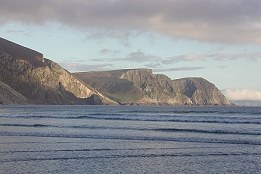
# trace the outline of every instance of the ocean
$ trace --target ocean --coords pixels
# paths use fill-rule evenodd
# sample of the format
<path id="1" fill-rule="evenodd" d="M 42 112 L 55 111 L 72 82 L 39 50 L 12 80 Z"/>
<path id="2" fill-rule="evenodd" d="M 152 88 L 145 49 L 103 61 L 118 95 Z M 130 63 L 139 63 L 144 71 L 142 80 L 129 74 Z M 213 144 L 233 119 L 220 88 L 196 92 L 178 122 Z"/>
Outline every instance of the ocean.
<path id="1" fill-rule="evenodd" d="M 185 107 L 155 106 L 21 106 L 0 106 L 0 174 L 26 174 L 30 173 L 35 174 L 65 173 L 72 174 L 90 173 L 95 174 L 124 173 L 128 174 L 139 173 L 157 174 L 162 173 L 172 173 L 203 174 L 218 173 L 261 174 L 261 107 Z"/>

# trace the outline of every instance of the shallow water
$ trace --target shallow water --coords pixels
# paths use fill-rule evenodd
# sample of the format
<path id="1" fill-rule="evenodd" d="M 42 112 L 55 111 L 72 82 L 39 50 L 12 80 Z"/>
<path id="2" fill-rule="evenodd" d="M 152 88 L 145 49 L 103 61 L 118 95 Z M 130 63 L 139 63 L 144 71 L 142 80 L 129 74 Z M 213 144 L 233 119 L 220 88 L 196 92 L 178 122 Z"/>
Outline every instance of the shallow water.
<path id="1" fill-rule="evenodd" d="M 261 108 L 233 107 L 162 107 L 118 106 L 0 106 L 0 173 L 99 173 L 245 173 L 260 173 L 261 169 Z"/>

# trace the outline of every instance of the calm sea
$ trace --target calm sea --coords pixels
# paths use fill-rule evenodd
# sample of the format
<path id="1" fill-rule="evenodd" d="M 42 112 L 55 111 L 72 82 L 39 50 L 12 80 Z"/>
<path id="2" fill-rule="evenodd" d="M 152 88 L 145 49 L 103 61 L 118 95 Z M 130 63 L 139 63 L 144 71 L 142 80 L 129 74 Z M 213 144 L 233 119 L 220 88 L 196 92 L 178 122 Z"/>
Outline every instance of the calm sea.
<path id="1" fill-rule="evenodd" d="M 167 107 L 113 106 L 0 106 L 0 174 L 29 173 L 37 174 L 64 173 L 74 174 L 83 173 L 125 173 L 129 174 L 134 173 L 176 173 L 197 173 L 201 174 L 218 173 L 235 173 L 250 174 L 261 173 L 261 108 L 235 107 Z"/>

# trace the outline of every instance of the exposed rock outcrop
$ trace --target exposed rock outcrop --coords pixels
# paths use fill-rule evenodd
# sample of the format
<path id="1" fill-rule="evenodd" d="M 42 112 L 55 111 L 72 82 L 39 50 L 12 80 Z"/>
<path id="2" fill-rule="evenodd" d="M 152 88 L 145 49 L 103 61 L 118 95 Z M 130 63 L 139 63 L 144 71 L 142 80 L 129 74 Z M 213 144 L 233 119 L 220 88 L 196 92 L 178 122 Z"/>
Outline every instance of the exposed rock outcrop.
<path id="1" fill-rule="evenodd" d="M 144 97 L 145 96 L 142 90 L 139 88 L 133 83 L 128 80 L 119 78 L 123 73 L 123 71 L 119 70 L 114 70 L 116 71 L 99 72 L 77 73 L 75 74 L 78 78 L 84 80 L 82 81 L 86 82 L 93 87 L 108 97 L 122 104 L 127 104 L 132 103 Z"/>
<path id="2" fill-rule="evenodd" d="M 145 104 L 168 105 L 230 105 L 230 103 L 218 89 L 211 83 L 204 79 L 200 78 L 187 78 L 175 80 L 171 80 L 170 78 L 165 75 L 157 74 L 153 74 L 151 69 L 128 69 L 126 70 L 105 71 L 101 72 L 90 72 L 76 73 L 75 75 L 101 92 L 105 95 L 123 104 Z"/>
<path id="3" fill-rule="evenodd" d="M 189 98 L 191 98 L 190 99 L 194 105 L 231 105 L 231 104 L 215 85 L 202 78 L 185 78 L 181 79 L 173 80 L 173 86 L 176 90 L 178 92 L 183 94 Z"/>

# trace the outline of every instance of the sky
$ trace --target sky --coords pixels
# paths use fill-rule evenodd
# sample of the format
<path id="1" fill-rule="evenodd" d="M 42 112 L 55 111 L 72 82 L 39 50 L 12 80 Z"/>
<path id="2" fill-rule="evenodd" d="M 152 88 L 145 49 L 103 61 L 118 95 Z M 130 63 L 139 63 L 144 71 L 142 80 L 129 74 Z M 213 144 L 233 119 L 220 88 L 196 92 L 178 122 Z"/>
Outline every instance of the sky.
<path id="1" fill-rule="evenodd" d="M 71 72 L 139 68 L 147 68 L 152 69 L 154 73 L 165 74 L 174 79 L 189 77 L 202 77 L 213 83 L 231 100 L 252 100 L 261 101 L 261 82 L 260 77 L 261 73 L 261 0 L 130 0 L 10 0 L 0 0 L 0 37 L 10 40 L 43 53 L 45 57 L 58 63 Z"/>

